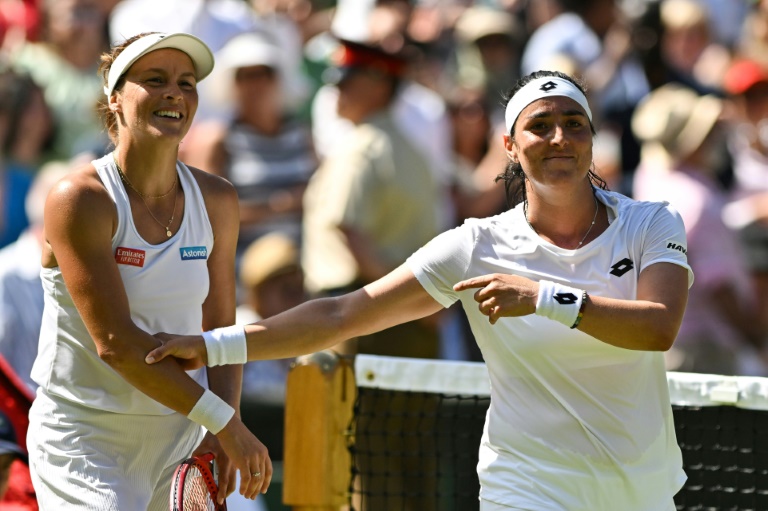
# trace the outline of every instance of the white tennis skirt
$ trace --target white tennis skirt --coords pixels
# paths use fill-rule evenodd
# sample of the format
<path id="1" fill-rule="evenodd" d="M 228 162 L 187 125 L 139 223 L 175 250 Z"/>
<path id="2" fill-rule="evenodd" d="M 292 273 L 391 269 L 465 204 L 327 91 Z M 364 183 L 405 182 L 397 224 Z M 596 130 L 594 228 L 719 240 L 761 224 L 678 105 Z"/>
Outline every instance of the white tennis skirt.
<path id="1" fill-rule="evenodd" d="M 171 481 L 176 465 L 190 455 L 203 438 L 204 430 L 181 414 L 159 415 L 118 414 L 90 408 L 48 395 L 39 390 L 31 408 L 27 442 L 32 479 L 41 511 L 164 511 L 168 510 Z"/>

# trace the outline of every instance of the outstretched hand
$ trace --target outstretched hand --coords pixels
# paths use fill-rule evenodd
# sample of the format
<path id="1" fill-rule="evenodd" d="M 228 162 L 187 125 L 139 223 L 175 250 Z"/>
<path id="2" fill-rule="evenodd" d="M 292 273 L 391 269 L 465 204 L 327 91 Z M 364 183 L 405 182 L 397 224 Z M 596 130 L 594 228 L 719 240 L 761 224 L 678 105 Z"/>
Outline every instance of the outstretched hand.
<path id="1" fill-rule="evenodd" d="M 478 289 L 474 294 L 474 298 L 478 305 L 480 312 L 488 317 L 491 324 L 495 324 L 500 317 L 517 317 L 535 313 L 538 293 L 538 283 L 527 278 L 513 275 L 496 273 L 475 277 L 457 283 L 452 287 L 456 291 L 463 291 L 469 289 Z"/>
<path id="2" fill-rule="evenodd" d="M 176 358 L 179 363 L 184 370 L 188 370 L 197 369 L 207 364 L 207 350 L 202 336 L 178 336 L 160 332 L 154 335 L 163 344 L 149 352 L 145 358 L 146 364 L 152 364 L 157 363 L 169 356 Z"/>

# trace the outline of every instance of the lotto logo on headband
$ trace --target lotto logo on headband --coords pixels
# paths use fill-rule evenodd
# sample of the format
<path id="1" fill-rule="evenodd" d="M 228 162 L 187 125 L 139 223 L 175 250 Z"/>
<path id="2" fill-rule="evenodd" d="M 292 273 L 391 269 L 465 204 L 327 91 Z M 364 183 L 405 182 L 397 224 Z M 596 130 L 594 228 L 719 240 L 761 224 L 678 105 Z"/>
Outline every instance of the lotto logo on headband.
<path id="1" fill-rule="evenodd" d="M 181 260 L 188 260 L 207 259 L 207 248 L 204 246 L 196 246 L 194 247 L 186 247 L 180 248 Z"/>
<path id="2" fill-rule="evenodd" d="M 568 80 L 555 76 L 545 76 L 533 80 L 524 85 L 510 100 L 507 105 L 505 111 L 505 124 L 507 132 L 511 132 L 516 120 L 524 108 L 528 105 L 539 99 L 555 96 L 560 96 L 567 97 L 577 102 L 584 110 L 590 121 L 592 120 L 592 114 L 586 97 L 578 87 Z"/>
<path id="3" fill-rule="evenodd" d="M 557 86 L 554 82 L 550 81 L 548 81 L 540 87 L 540 91 L 541 90 L 545 92 L 548 92 L 556 88 Z"/>

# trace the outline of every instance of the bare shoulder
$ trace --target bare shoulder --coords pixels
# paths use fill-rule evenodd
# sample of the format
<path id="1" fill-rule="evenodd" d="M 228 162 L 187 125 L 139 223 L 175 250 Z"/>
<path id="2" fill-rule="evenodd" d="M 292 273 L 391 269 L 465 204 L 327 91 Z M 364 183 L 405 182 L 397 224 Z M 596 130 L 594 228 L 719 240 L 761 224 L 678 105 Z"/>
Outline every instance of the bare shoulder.
<path id="1" fill-rule="evenodd" d="M 85 213 L 98 211 L 100 213 L 107 211 L 114 211 L 114 204 L 99 176 L 92 164 L 88 163 L 77 168 L 62 178 L 51 188 L 46 203 L 46 210 L 54 209 L 59 217 L 61 213 L 75 214 L 80 212 Z"/>
<path id="2" fill-rule="evenodd" d="M 44 213 L 44 236 L 46 242 L 42 258 L 43 266 L 48 268 L 57 266 L 59 258 L 64 254 L 71 253 L 75 247 L 85 251 L 89 247 L 108 242 L 115 231 L 117 223 L 117 208 L 92 164 L 85 164 L 69 173 L 53 186 L 47 197 Z"/>
<path id="3" fill-rule="evenodd" d="M 192 173 L 201 191 L 207 212 L 210 220 L 215 230 L 228 225 L 232 225 L 236 227 L 239 223 L 239 206 L 237 193 L 234 187 L 229 181 L 224 178 L 204 171 L 194 167 L 188 167 Z"/>
<path id="4" fill-rule="evenodd" d="M 198 185 L 206 201 L 215 200 L 232 200 L 237 201 L 237 195 L 234 187 L 227 179 L 191 166 L 188 166 Z"/>

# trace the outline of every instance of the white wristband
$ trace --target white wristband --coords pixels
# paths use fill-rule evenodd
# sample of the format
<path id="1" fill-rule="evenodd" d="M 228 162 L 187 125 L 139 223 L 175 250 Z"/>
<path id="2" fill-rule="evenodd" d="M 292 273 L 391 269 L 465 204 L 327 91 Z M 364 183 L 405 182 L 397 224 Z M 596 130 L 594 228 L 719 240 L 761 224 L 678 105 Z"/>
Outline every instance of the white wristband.
<path id="1" fill-rule="evenodd" d="M 535 313 L 559 322 L 570 328 L 576 322 L 583 298 L 584 293 L 583 290 L 566 286 L 542 279 L 539 283 L 539 290 Z"/>
<path id="2" fill-rule="evenodd" d="M 204 332 L 202 335 L 205 342 L 209 367 L 232 364 L 244 364 L 247 360 L 247 355 L 246 334 L 243 326 L 234 325 L 227 327 L 217 328 L 213 330 Z"/>
<path id="3" fill-rule="evenodd" d="M 235 410 L 231 406 L 207 388 L 187 416 L 192 421 L 199 424 L 204 427 L 213 434 L 218 434 L 227 424 L 235 414 Z"/>

